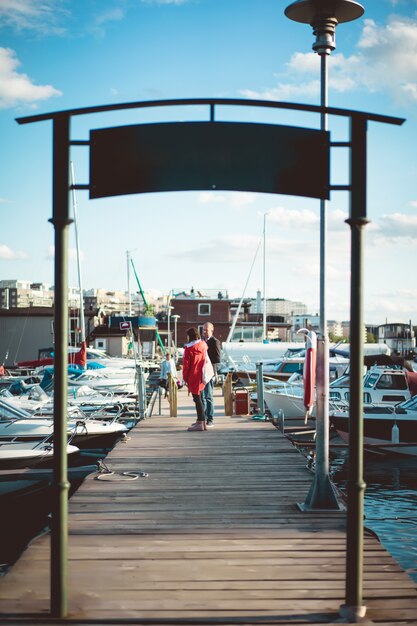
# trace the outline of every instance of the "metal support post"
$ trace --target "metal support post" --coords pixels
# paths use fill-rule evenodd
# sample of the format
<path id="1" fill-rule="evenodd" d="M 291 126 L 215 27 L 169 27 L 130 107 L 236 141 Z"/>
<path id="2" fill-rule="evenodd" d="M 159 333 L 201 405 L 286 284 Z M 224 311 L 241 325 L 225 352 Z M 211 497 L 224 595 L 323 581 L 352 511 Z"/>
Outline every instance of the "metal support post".
<path id="1" fill-rule="evenodd" d="M 314 479 L 304 503 L 298 505 L 302 511 L 318 510 L 343 510 L 344 508 L 339 502 L 334 488 L 329 477 L 329 345 L 327 325 L 326 278 L 327 230 L 327 201 L 322 199 L 320 203 L 320 332 L 317 344 L 316 406 L 316 450 Z M 327 44 L 316 51 L 320 54 L 321 70 L 321 106 L 328 107 L 328 97 L 327 80 L 328 68 L 327 59 L 331 49 Z M 321 130 L 327 130 L 327 115 L 324 111 L 321 115 Z"/>
<path id="2" fill-rule="evenodd" d="M 328 413 L 328 392 L 329 370 L 327 363 L 323 353 L 329 354 L 328 343 L 326 338 L 318 339 L 317 348 L 317 379 L 316 402 L 317 407 L 316 428 L 316 442 L 315 473 L 313 481 L 308 494 L 304 503 L 298 505 L 301 511 L 322 510 L 344 510 L 343 505 L 339 503 L 336 491 L 329 477 L 329 424 L 325 417 Z"/>
<path id="3" fill-rule="evenodd" d="M 70 125 L 68 116 L 56 116 L 53 121 L 53 216 L 51 220 L 55 230 L 55 234 L 54 323 L 55 335 L 54 360 L 54 430 L 53 493 L 51 535 L 51 612 L 53 617 L 62 618 L 67 617 L 67 552 L 68 530 L 68 495 L 70 486 L 67 474 L 67 382 L 68 348 L 68 226 L 72 221 L 69 217 L 69 139 Z"/>
<path id="4" fill-rule="evenodd" d="M 263 364 L 263 362 L 256 363 L 256 369 L 257 391 L 257 413 L 252 416 L 252 420 L 253 419 L 260 421 L 266 421 L 264 401 Z"/>
<path id="5" fill-rule="evenodd" d="M 328 443 L 326 439 L 329 426 L 329 398 L 328 379 L 329 361 L 326 298 L 326 262 L 327 240 L 327 203 L 323 198 L 320 202 L 320 331 L 318 340 L 317 371 L 317 447 L 315 480 L 302 510 L 315 509 L 322 509 L 324 503 L 326 508 L 341 509 L 328 476 Z M 321 107 L 328 107 L 328 69 L 327 58 L 336 47 L 335 40 L 335 33 L 337 24 L 351 21 L 360 17 L 364 11 L 363 7 L 358 3 L 350 0 L 305 0 L 291 3 L 285 10 L 286 17 L 295 21 L 311 25 L 316 38 L 312 48 L 319 54 L 321 63 L 320 102 Z M 322 109 L 320 129 L 326 132 L 328 124 L 327 112 Z"/>
<path id="6" fill-rule="evenodd" d="M 146 389 L 144 376 L 141 365 L 138 364 L 136 367 L 137 374 L 138 394 L 139 419 L 144 419 L 146 412 Z"/>
<path id="7" fill-rule="evenodd" d="M 366 119 L 353 117 L 351 121 L 351 199 L 350 216 L 347 222 L 351 229 L 351 305 L 350 320 L 351 326 L 350 351 L 349 456 L 348 496 L 346 580 L 346 589 L 345 604 L 340 607 L 341 616 L 353 622 L 359 621 L 366 614 L 366 608 L 363 604 L 363 558 L 364 494 L 366 485 L 363 479 L 363 310 L 363 228 L 368 222 L 366 215 Z"/>
<path id="8" fill-rule="evenodd" d="M 159 385 L 158 390 L 158 415 L 161 416 L 162 414 L 162 389 Z"/>

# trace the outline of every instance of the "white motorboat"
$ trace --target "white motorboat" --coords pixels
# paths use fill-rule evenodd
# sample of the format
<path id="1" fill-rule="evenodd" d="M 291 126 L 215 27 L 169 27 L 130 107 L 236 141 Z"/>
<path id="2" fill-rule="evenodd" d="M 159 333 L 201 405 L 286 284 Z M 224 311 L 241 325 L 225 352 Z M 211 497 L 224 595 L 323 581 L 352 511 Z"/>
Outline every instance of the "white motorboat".
<path id="1" fill-rule="evenodd" d="M 53 445 L 48 441 L 29 441 L 25 442 L 19 441 L 12 441 L 8 442 L 0 441 L 0 469 L 15 469 L 33 467 L 39 467 L 51 462 L 53 455 Z M 73 445 L 67 444 L 67 454 L 74 458 L 79 452 L 79 448 Z"/>
<path id="2" fill-rule="evenodd" d="M 136 398 L 132 396 L 115 395 L 111 391 L 104 394 L 87 386 L 72 387 L 67 397 L 68 417 L 84 419 L 88 416 L 97 419 L 112 419 L 125 420 L 138 419 Z M 27 411 L 34 417 L 46 416 L 51 418 L 54 408 L 53 397 L 49 395 L 38 385 L 34 385 L 29 392 L 18 396 L 12 394 L 7 390 L 0 390 L 0 397 L 6 399 L 8 404 Z"/>
<path id="3" fill-rule="evenodd" d="M 54 422 L 52 418 L 46 417 L 33 417 L 29 412 L 12 405 L 4 398 L 0 398 L 0 442 L 23 441 L 40 441 L 50 437 L 53 441 Z M 84 419 L 68 419 L 67 424 L 67 432 L 72 444 L 82 448 L 107 448 L 113 446 L 115 442 L 128 432 L 128 428 L 114 419 L 110 420 L 97 420 L 90 418 Z"/>
<path id="4" fill-rule="evenodd" d="M 372 451 L 410 456 L 417 456 L 417 395 L 394 406 L 381 405 L 363 406 L 363 436 L 364 448 Z M 344 441 L 349 442 L 349 411 L 345 408 L 338 408 L 336 404 L 330 411 L 330 420 L 333 426 Z"/>
<path id="5" fill-rule="evenodd" d="M 130 373 L 119 374 L 108 373 L 104 370 L 86 370 L 78 376 L 68 376 L 68 386 L 69 390 L 74 387 L 86 385 L 95 390 L 105 393 L 109 391 L 115 394 L 136 394 L 138 390 L 137 378 L 135 370 L 130 370 Z"/>
<path id="6" fill-rule="evenodd" d="M 393 405 L 411 397 L 405 370 L 390 367 L 372 366 L 364 376 L 363 386 L 364 390 L 363 400 L 365 404 L 380 404 Z M 299 417 L 305 414 L 305 408 L 303 402 L 303 386 L 293 385 L 280 389 L 264 389 L 265 401 L 272 416 L 283 413 L 285 417 Z M 338 402 L 349 403 L 350 387 L 349 373 L 332 381 L 329 386 L 329 403 Z M 315 416 L 315 406 L 311 415 Z"/>

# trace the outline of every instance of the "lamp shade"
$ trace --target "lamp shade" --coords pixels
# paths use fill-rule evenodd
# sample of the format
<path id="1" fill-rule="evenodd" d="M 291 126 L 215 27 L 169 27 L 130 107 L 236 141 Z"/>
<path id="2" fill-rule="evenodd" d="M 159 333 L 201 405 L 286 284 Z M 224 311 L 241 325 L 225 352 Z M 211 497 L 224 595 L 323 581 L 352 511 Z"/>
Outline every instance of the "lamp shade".
<path id="1" fill-rule="evenodd" d="M 342 23 L 352 21 L 362 16 L 365 10 L 362 5 L 352 0 L 298 0 L 288 6 L 285 10 L 285 15 L 290 19 L 297 22 L 308 24 L 313 24 L 317 18 L 328 17 L 335 18 L 338 23 Z"/>

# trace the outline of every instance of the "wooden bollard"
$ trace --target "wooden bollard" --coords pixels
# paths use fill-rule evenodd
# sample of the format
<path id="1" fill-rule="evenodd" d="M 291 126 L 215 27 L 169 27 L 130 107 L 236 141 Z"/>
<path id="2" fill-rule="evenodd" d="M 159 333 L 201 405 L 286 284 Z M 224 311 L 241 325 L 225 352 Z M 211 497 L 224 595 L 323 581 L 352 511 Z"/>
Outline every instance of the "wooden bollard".
<path id="1" fill-rule="evenodd" d="M 229 416 L 233 415 L 233 401 L 232 378 L 232 374 L 230 371 L 226 376 L 224 383 L 224 409 L 225 415 Z"/>
<path id="2" fill-rule="evenodd" d="M 168 375 L 168 397 L 170 409 L 170 417 L 177 417 L 177 394 L 178 388 L 175 379 L 170 375 Z"/>

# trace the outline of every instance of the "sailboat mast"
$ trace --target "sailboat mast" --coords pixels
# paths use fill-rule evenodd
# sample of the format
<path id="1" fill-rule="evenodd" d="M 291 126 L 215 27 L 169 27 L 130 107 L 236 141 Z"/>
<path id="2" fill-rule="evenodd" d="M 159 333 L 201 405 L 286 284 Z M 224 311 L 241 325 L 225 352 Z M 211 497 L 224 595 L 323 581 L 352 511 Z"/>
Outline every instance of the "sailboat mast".
<path id="1" fill-rule="evenodd" d="M 267 312 L 266 283 L 266 219 L 267 215 L 265 212 L 264 217 L 263 242 L 263 342 L 266 343 L 267 341 L 267 328 L 266 324 Z"/>
<path id="2" fill-rule="evenodd" d="M 250 269 L 243 291 L 242 295 L 237 308 L 229 333 L 227 337 L 226 342 L 230 342 L 232 338 L 239 316 L 242 306 L 246 291 L 253 268 L 257 257 L 258 252 L 262 242 L 262 237 L 259 241 Z"/>
<path id="3" fill-rule="evenodd" d="M 130 280 L 130 255 L 129 251 L 126 251 L 127 263 L 127 287 L 128 297 L 129 307 L 128 311 L 130 318 L 132 315 L 132 305 L 131 301 Z"/>
<path id="4" fill-rule="evenodd" d="M 86 341 L 85 331 L 84 307 L 82 278 L 80 256 L 80 250 L 78 230 L 78 219 L 77 202 L 75 188 L 75 179 L 73 162 L 71 161 L 70 166 L 71 164 L 72 193 L 73 204 L 74 220 L 75 234 L 77 258 L 78 281 L 79 289 L 80 313 L 80 344 Z"/>

